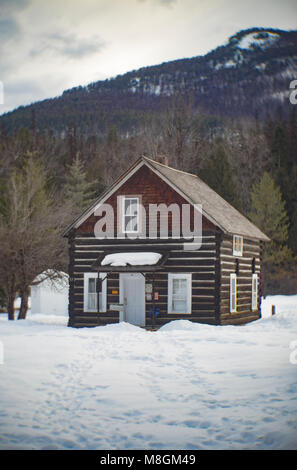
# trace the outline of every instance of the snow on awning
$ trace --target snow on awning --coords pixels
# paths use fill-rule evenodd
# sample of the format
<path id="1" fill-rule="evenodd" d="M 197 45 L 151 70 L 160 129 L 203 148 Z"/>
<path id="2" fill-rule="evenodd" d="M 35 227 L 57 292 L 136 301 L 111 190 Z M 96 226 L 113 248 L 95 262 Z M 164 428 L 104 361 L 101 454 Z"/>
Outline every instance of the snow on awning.
<path id="1" fill-rule="evenodd" d="M 115 253 L 106 255 L 101 262 L 101 266 L 112 266 L 116 267 L 122 266 L 120 267 L 129 266 L 149 266 L 157 264 L 159 262 L 163 255 L 159 253 L 153 252 L 125 252 L 121 253 Z"/>

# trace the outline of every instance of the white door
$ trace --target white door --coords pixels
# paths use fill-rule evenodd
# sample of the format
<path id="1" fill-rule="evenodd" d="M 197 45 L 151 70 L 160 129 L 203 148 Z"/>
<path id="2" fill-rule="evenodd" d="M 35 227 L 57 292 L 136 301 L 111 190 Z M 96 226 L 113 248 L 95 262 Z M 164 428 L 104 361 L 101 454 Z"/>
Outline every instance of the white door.
<path id="1" fill-rule="evenodd" d="M 132 324 L 141 326 L 145 326 L 145 280 L 144 276 L 140 273 L 120 273 L 120 302 L 124 304 L 124 311 L 121 320 Z"/>

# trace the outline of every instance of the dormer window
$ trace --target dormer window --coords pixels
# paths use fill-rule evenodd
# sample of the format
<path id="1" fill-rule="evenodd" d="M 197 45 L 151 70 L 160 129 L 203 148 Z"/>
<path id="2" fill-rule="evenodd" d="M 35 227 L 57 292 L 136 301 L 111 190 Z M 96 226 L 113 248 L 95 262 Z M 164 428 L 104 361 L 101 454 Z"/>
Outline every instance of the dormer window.
<path id="1" fill-rule="evenodd" d="M 139 232 L 139 197 L 123 197 L 122 216 L 122 223 L 123 233 L 135 233 Z"/>
<path id="2" fill-rule="evenodd" d="M 236 256 L 242 256 L 243 252 L 243 238 L 242 236 L 234 235 L 233 238 L 233 255 Z"/>

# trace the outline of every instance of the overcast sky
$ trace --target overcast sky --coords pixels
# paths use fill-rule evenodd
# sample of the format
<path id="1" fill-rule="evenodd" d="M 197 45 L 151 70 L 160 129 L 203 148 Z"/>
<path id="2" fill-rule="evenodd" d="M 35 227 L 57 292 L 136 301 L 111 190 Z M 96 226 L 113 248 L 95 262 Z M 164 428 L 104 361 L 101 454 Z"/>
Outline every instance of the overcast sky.
<path id="1" fill-rule="evenodd" d="M 59 95 L 63 90 L 120 74 L 143 66 L 157 64 L 165 61 L 204 54 L 227 41 L 228 37 L 242 29 L 255 26 L 288 29 L 296 29 L 297 7 L 297 0 L 0 0 L 0 80 L 4 86 L 4 104 L 0 104 L 0 114 L 15 107 L 45 98 Z"/>

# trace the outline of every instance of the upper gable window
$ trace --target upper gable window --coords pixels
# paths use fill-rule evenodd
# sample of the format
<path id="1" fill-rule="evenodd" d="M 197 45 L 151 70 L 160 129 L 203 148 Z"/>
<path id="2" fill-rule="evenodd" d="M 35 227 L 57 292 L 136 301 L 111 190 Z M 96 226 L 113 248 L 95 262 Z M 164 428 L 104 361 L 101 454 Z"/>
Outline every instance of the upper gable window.
<path id="1" fill-rule="evenodd" d="M 135 233 L 139 232 L 139 197 L 123 197 L 122 224 L 123 233 Z"/>
<path id="2" fill-rule="evenodd" d="M 242 256 L 243 252 L 243 237 L 241 236 L 234 235 L 233 238 L 233 255 L 236 256 Z"/>

